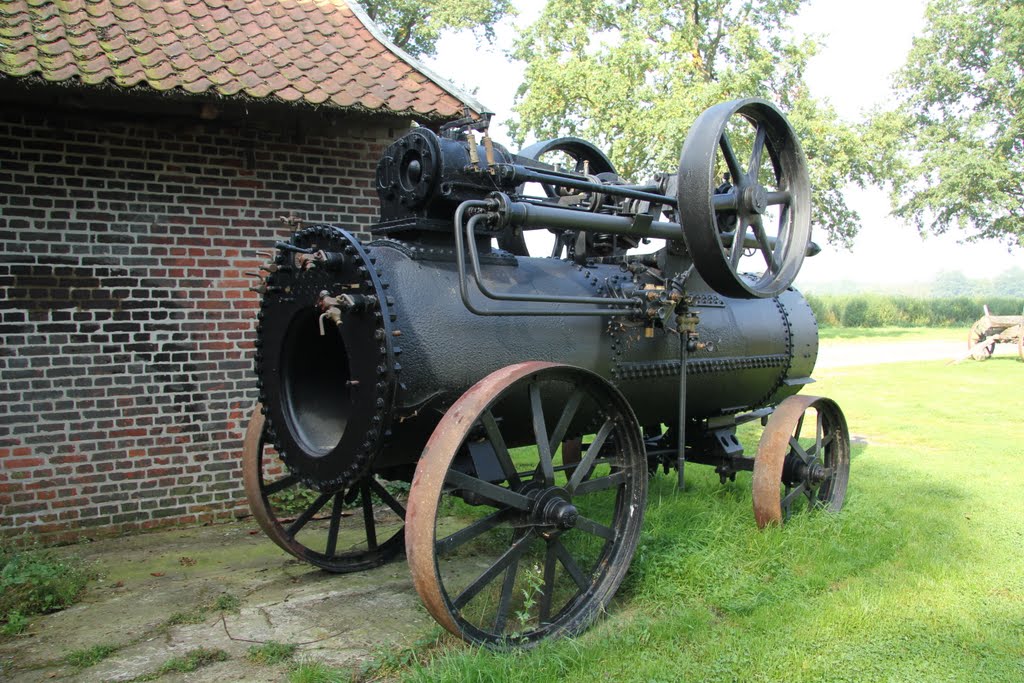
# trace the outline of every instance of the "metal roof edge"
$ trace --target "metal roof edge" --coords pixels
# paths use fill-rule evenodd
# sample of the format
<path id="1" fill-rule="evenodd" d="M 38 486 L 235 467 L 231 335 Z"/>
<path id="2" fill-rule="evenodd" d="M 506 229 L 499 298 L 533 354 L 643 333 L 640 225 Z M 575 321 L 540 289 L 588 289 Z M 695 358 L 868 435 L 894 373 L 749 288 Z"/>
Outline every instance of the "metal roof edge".
<path id="1" fill-rule="evenodd" d="M 349 7 L 374 38 L 380 42 L 388 49 L 432 81 L 438 86 L 470 108 L 479 115 L 494 114 L 491 110 L 478 101 L 475 97 L 465 92 L 437 74 L 431 69 L 396 45 L 389 39 L 366 13 L 363 7 L 355 0 L 343 0 Z"/>

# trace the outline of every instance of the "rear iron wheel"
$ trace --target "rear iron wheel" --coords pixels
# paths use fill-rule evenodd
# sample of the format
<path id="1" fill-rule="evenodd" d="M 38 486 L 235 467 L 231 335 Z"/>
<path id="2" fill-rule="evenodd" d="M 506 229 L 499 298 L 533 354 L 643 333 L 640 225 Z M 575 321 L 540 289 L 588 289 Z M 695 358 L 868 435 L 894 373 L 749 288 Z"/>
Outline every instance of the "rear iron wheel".
<path id="1" fill-rule="evenodd" d="M 797 395 L 786 398 L 771 415 L 760 439 L 753 472 L 753 501 L 755 518 L 759 527 L 782 523 L 798 510 L 820 508 L 835 512 L 840 510 L 845 499 L 850 467 L 850 439 L 845 417 L 835 402 L 827 398 Z"/>
<path id="2" fill-rule="evenodd" d="M 266 457 L 265 419 L 258 404 L 249 422 L 243 448 L 243 479 L 250 508 L 259 526 L 274 543 L 294 556 L 332 573 L 346 573 L 366 570 L 383 564 L 402 551 L 405 508 L 372 474 L 346 489 L 324 492 L 307 487 L 295 474 L 286 471 L 272 478 L 268 470 L 280 468 L 280 463 L 270 463 Z M 361 525 L 355 518 L 361 515 Z"/>
<path id="3" fill-rule="evenodd" d="M 647 488 L 646 460 L 636 419 L 622 395 L 599 376 L 576 367 L 529 361 L 507 367 L 484 378 L 452 405 L 436 428 L 420 459 L 410 494 L 405 543 L 415 586 L 429 613 L 450 632 L 472 642 L 494 646 L 527 646 L 545 638 L 577 634 L 586 628 L 608 604 L 625 575 L 638 542 Z"/>

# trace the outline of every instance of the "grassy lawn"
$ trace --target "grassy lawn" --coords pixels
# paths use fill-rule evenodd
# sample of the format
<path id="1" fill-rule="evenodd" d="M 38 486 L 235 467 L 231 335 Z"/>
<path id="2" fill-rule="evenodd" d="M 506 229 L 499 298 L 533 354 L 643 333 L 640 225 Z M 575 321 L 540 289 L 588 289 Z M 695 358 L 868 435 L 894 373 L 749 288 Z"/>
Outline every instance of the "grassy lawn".
<path id="1" fill-rule="evenodd" d="M 969 327 L 948 327 L 944 328 L 926 327 L 885 327 L 869 328 L 821 327 L 819 331 L 819 336 L 823 345 L 835 343 L 869 343 L 892 342 L 951 341 L 966 343 Z"/>
<path id="2" fill-rule="evenodd" d="M 821 373 L 812 393 L 833 397 L 843 408 L 855 438 L 849 495 L 842 514 L 799 515 L 784 528 L 758 532 L 752 518 L 749 473 L 723 486 L 710 468 L 690 466 L 686 493 L 674 492 L 673 475 L 654 478 L 640 546 L 630 573 L 609 613 L 579 639 L 547 643 L 529 652 L 492 653 L 446 639 L 424 648 L 387 674 L 416 680 L 521 681 L 583 680 L 632 681 L 1024 681 L 1024 488 L 1024 364 L 1011 357 L 951 367 L 939 362 L 836 369 Z"/>

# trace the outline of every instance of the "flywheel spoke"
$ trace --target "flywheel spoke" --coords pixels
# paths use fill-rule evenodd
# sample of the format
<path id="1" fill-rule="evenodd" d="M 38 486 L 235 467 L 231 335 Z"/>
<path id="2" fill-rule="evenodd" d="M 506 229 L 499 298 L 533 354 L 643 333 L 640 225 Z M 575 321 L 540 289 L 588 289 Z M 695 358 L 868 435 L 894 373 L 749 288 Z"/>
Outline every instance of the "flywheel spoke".
<path id="1" fill-rule="evenodd" d="M 750 161 L 748 168 L 748 175 L 751 181 L 757 182 L 762 160 L 762 155 L 764 150 L 766 135 L 766 129 L 763 123 L 758 123 L 756 130 Z"/>
<path id="2" fill-rule="evenodd" d="M 744 174 L 737 156 L 731 144 L 728 134 L 723 132 L 719 142 L 722 153 L 734 183 L 738 183 L 740 178 L 742 178 Z"/>

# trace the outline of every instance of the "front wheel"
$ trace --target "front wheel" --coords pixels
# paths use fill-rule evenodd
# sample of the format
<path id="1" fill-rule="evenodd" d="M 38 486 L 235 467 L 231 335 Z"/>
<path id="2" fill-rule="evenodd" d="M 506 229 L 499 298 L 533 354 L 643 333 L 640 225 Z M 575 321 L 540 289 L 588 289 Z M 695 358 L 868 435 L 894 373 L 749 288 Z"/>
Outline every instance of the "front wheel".
<path id="1" fill-rule="evenodd" d="M 577 634 L 586 628 L 608 604 L 626 574 L 639 538 L 647 489 L 646 459 L 637 422 L 623 395 L 596 374 L 574 367 L 541 362 L 528 362 L 506 367 L 482 379 L 451 406 L 433 433 L 419 461 L 409 500 L 406 548 L 415 586 L 427 609 L 445 629 L 471 642 L 500 647 L 529 645 L 545 638 Z"/>

